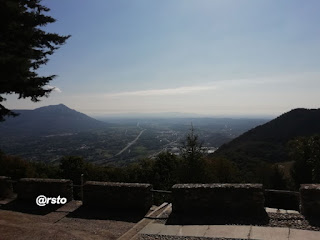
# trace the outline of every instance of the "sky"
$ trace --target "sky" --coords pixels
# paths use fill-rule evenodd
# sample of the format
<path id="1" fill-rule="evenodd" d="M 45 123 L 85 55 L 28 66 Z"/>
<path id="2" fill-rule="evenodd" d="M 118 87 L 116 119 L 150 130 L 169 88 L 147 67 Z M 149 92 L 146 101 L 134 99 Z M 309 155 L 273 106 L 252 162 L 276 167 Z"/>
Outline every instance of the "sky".
<path id="1" fill-rule="evenodd" d="M 36 104 L 29 100 L 18 100 L 16 95 L 8 96 L 4 106 L 14 109 L 32 109 L 43 106 L 63 103 L 69 107 L 92 116 L 107 114 L 177 112 L 202 114 L 216 116 L 275 116 L 296 108 L 319 108 L 320 98 L 319 90 L 320 86 L 320 1 L 316 0 L 258 0 L 157 0 L 77 0 L 59 1 L 47 0 L 42 3 L 52 10 L 48 13 L 58 21 L 45 27 L 47 31 L 72 36 L 50 59 L 47 65 L 39 69 L 39 74 L 46 76 L 52 74 L 59 76 L 49 84 L 56 89 L 49 96 Z"/>

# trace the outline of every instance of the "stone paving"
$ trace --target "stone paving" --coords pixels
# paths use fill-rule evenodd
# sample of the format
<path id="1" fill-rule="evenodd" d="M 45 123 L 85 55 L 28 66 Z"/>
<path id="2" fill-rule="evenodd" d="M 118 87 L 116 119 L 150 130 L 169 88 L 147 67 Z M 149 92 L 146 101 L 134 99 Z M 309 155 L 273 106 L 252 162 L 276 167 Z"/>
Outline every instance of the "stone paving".
<path id="1" fill-rule="evenodd" d="M 163 223 L 152 221 L 146 227 L 142 229 L 139 233 L 140 239 L 147 235 L 150 236 L 154 235 L 154 239 L 158 239 L 160 237 L 158 236 L 183 237 L 186 239 L 186 237 L 196 237 L 216 239 L 252 239 L 281 240 L 285 239 L 298 240 L 320 240 L 320 231 L 315 231 L 299 230 L 286 227 L 268 227 L 237 225 L 167 225 Z M 269 212 L 278 212 L 287 213 L 287 210 L 265 209 Z M 289 212 L 294 213 L 294 210 Z"/>
<path id="2" fill-rule="evenodd" d="M 320 240 L 320 232 L 316 231 L 312 231 L 292 229 L 288 228 L 268 227 L 249 226 L 227 225 L 191 225 L 187 226 L 175 225 L 166 225 L 158 223 L 151 223 L 141 230 L 139 234 L 156 235 L 181 236 L 216 238 L 217 239 L 223 238 L 228 239 L 252 239 L 281 240 L 285 239 L 300 240 L 304 239 L 309 240 Z"/>
<path id="3" fill-rule="evenodd" d="M 82 203 L 79 201 L 72 201 L 60 207 L 49 212 L 43 212 L 27 204 L 6 200 L 0 201 L 0 240 L 51 240 L 55 239 L 68 240 L 90 240 L 88 239 L 103 240 L 108 239 L 115 240 L 134 227 L 143 216 L 133 217 L 133 213 L 130 217 L 127 217 L 127 213 L 123 214 L 111 214 L 107 215 L 103 211 L 97 210 L 88 211 L 82 208 Z"/>

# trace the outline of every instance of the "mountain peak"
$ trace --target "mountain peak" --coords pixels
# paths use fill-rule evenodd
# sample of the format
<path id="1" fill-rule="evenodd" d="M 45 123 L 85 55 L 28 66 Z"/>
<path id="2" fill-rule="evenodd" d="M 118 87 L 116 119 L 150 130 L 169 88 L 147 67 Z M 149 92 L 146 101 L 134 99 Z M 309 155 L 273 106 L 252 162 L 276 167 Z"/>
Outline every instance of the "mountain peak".
<path id="1" fill-rule="evenodd" d="M 52 106 L 65 107 L 67 108 L 67 106 L 61 103 L 56 105 L 50 105 Z"/>
<path id="2" fill-rule="evenodd" d="M 59 104 L 55 105 L 50 105 L 42 107 L 40 107 L 33 110 L 36 112 L 53 113 L 76 113 L 83 114 L 81 113 L 80 113 L 75 110 L 70 108 L 63 104 Z"/>
<path id="3" fill-rule="evenodd" d="M 37 108 L 34 110 L 47 109 L 68 109 L 72 110 L 70 108 L 65 105 L 61 103 L 60 104 L 54 105 L 50 105 Z"/>
<path id="4" fill-rule="evenodd" d="M 4 128 L 12 134 L 20 134 L 45 135 L 56 133 L 75 132 L 84 131 L 106 127 L 107 124 L 99 121 L 84 114 L 75 110 L 71 109 L 63 104 L 59 104 L 55 105 L 51 105 L 38 108 L 32 110 L 28 110 L 16 111 L 21 114 L 15 118 L 9 119 L 3 124 L 0 127 L 4 132 Z"/>

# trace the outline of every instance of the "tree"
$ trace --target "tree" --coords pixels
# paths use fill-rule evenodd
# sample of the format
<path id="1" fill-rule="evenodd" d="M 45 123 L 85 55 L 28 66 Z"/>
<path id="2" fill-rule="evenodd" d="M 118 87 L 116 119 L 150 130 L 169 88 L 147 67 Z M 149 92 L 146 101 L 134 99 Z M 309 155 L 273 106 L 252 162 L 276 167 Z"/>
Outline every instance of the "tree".
<path id="1" fill-rule="evenodd" d="M 1 0 L 0 3 L 0 91 L 0 121 L 4 121 L 5 116 L 16 116 L 16 114 L 2 105 L 6 99 L 1 95 L 14 93 L 19 95 L 19 99 L 24 98 L 30 98 L 34 102 L 40 101 L 39 98 L 44 96 L 48 97 L 50 92 L 55 88 L 48 88 L 47 85 L 56 75 L 44 76 L 39 76 L 36 70 L 48 62 L 48 56 L 52 55 L 70 36 L 61 36 L 55 33 L 48 33 L 40 28 L 56 21 L 52 16 L 45 15 L 50 9 L 40 4 L 41 0 Z"/>
<path id="2" fill-rule="evenodd" d="M 181 156 L 184 161 L 185 165 L 185 172 L 183 177 L 183 181 L 185 182 L 189 182 L 193 183 L 202 182 L 205 178 L 204 174 L 205 172 L 205 163 L 203 157 L 204 157 L 204 153 L 201 142 L 199 142 L 198 135 L 195 135 L 193 125 L 191 125 L 190 133 L 186 136 L 186 140 L 182 143 L 182 147 L 180 148 Z"/>
<path id="3" fill-rule="evenodd" d="M 82 157 L 76 156 L 64 156 L 60 161 L 60 168 L 62 172 L 62 176 L 65 178 L 70 179 L 76 184 L 80 184 L 81 174 L 84 174 L 87 178 L 88 173 L 87 172 L 87 168 L 88 168 L 87 164 Z"/>
<path id="4" fill-rule="evenodd" d="M 241 177 L 239 176 L 241 175 L 239 170 L 235 164 L 231 161 L 225 158 L 221 157 L 216 157 L 211 159 L 206 159 L 207 161 L 207 169 L 206 167 L 207 175 L 206 173 L 208 182 L 231 183 L 238 182 L 239 182 Z"/>
<path id="5" fill-rule="evenodd" d="M 255 170 L 256 174 L 255 181 L 263 184 L 264 188 L 269 189 L 275 189 L 280 190 L 287 189 L 288 185 L 287 180 L 285 177 L 283 169 L 280 164 L 272 164 L 264 162 L 260 164 L 259 164 Z"/>
<path id="6" fill-rule="evenodd" d="M 154 171 L 153 182 L 154 188 L 159 189 L 164 189 L 168 190 L 169 189 L 175 184 L 179 182 L 180 164 L 181 162 L 177 156 L 167 151 L 168 152 L 163 152 L 159 154 L 158 155 L 155 162 L 154 167 Z"/>
<path id="7" fill-rule="evenodd" d="M 299 137 L 293 140 L 288 143 L 289 156 L 294 162 L 292 169 L 291 174 L 296 185 L 298 188 L 300 183 L 320 183 L 320 136 L 318 135 L 308 137 Z"/>
<path id="8" fill-rule="evenodd" d="M 35 177 L 36 175 L 35 169 L 33 165 L 29 162 L 26 161 L 20 157 L 16 156 L 5 155 L 5 154 L 0 151 L 0 176 L 7 176 L 12 178 L 13 179 L 18 179 L 28 177 Z"/>
<path id="9" fill-rule="evenodd" d="M 130 182 L 134 182 L 147 183 L 145 182 L 151 183 L 153 178 L 153 176 L 154 160 L 146 158 L 142 158 L 144 159 L 141 159 L 137 162 L 133 163 L 128 166 L 127 165 L 126 172 L 127 177 L 126 181 Z"/>

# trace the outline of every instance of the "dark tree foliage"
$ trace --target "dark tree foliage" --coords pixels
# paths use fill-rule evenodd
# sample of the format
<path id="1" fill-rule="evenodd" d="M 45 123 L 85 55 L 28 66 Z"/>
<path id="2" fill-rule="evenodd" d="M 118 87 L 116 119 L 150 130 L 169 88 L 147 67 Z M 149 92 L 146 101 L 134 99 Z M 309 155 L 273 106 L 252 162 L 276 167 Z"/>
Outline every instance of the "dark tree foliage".
<path id="1" fill-rule="evenodd" d="M 211 183 L 232 183 L 241 182 L 241 175 L 239 170 L 235 164 L 231 161 L 227 159 L 223 158 L 215 157 L 216 158 L 206 159 L 206 168 L 205 170 L 206 182 Z"/>
<path id="2" fill-rule="evenodd" d="M 193 125 L 191 125 L 190 133 L 186 136 L 186 140 L 182 143 L 182 147 L 180 148 L 181 156 L 183 160 L 185 165 L 184 170 L 184 175 L 182 179 L 183 182 L 196 183 L 198 183 L 203 182 L 206 176 L 204 174 L 205 170 L 204 153 L 202 146 L 202 144 L 199 140 L 198 135 L 195 135 Z"/>
<path id="3" fill-rule="evenodd" d="M 294 162 L 291 173 L 292 177 L 295 182 L 297 189 L 301 183 L 320 183 L 320 135 L 316 135 L 308 137 L 299 137 L 293 140 L 288 143 L 289 156 Z"/>
<path id="4" fill-rule="evenodd" d="M 10 177 L 15 180 L 18 179 L 27 177 L 30 178 L 61 178 L 60 174 L 59 169 L 55 166 L 48 164 L 43 163 L 29 162 L 25 160 L 18 156 L 12 156 L 4 154 L 0 150 L 0 176 L 5 176 Z"/>
<path id="5" fill-rule="evenodd" d="M 126 174 L 123 181 L 130 182 L 150 183 L 151 183 L 153 178 L 154 173 L 153 171 L 154 165 L 154 161 L 151 159 L 141 159 L 137 162 L 133 163 L 126 167 Z"/>
<path id="6" fill-rule="evenodd" d="M 167 152 L 161 152 L 157 157 L 154 166 L 153 186 L 157 189 L 163 189 L 167 190 L 171 188 L 174 184 L 179 183 L 179 180 L 181 172 L 180 165 L 181 167 L 181 162 L 179 158 L 175 155 L 171 153 Z"/>
<path id="7" fill-rule="evenodd" d="M 278 164 L 263 163 L 259 165 L 258 165 L 256 169 L 256 173 L 255 182 L 262 183 L 266 189 L 272 189 L 281 190 L 288 189 L 288 179 L 285 178 L 283 170 Z"/>
<path id="8" fill-rule="evenodd" d="M 62 172 L 62 176 L 65 178 L 70 179 L 76 184 L 80 184 L 81 182 L 81 174 L 83 174 L 86 176 L 88 175 L 87 170 L 88 169 L 87 162 L 85 162 L 83 158 L 79 156 L 66 156 L 60 159 L 60 168 Z"/>
<path id="9" fill-rule="evenodd" d="M 49 93 L 53 90 L 45 87 L 56 75 L 44 76 L 39 76 L 36 71 L 42 65 L 48 63 L 48 56 L 52 55 L 70 36 L 61 36 L 55 33 L 48 33 L 40 28 L 56 21 L 51 16 L 45 15 L 50 9 L 40 4 L 42 0 L 0 0 L 0 94 L 19 94 L 19 99 L 30 97 L 33 102 L 39 101 L 39 98 L 44 96 L 48 97 Z M 5 116 L 15 116 L 16 114 L 2 105 L 6 99 L 0 95 L 0 121 L 3 121 Z"/>

